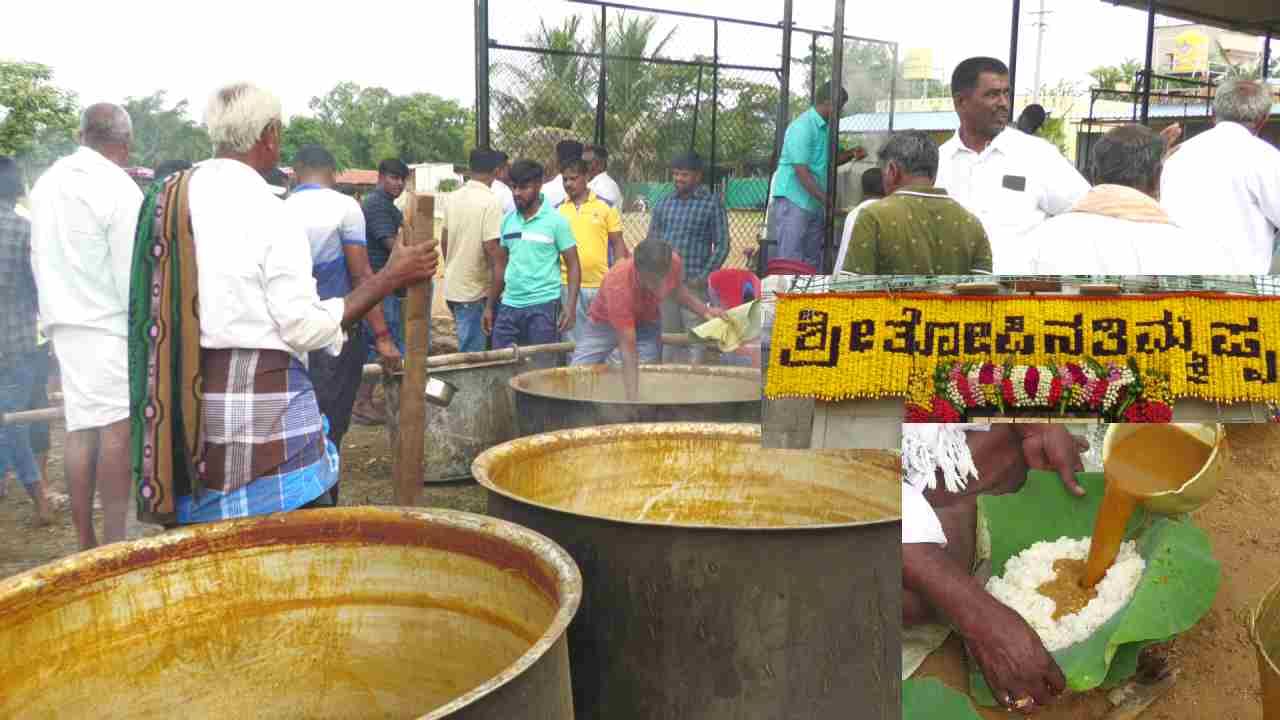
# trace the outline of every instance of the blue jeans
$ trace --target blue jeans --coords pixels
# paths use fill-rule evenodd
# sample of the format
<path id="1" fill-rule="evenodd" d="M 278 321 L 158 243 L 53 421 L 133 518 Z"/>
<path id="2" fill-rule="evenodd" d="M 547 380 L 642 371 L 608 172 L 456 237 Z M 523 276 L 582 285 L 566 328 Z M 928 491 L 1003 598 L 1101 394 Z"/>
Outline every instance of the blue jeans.
<path id="1" fill-rule="evenodd" d="M 580 286 L 574 328 L 561 340 L 579 342 L 581 335 L 581 330 L 587 323 L 590 306 L 599 292 L 599 288 L 584 288 Z M 565 306 L 568 301 L 568 287 L 562 285 L 561 296 L 561 307 Z"/>
<path id="2" fill-rule="evenodd" d="M 768 220 L 768 236 L 775 244 L 776 257 L 801 261 L 810 265 L 822 273 L 822 239 L 826 216 L 820 211 L 811 213 L 783 197 L 774 197 Z"/>
<path id="3" fill-rule="evenodd" d="M 30 442 L 29 424 L 0 426 L 0 479 L 11 467 L 22 485 L 30 490 L 39 478 Z M 34 376 L 33 367 L 35 360 L 31 355 L 22 355 L 0 367 L 0 414 L 29 410 L 31 388 Z"/>
<path id="4" fill-rule="evenodd" d="M 606 323 L 597 323 L 588 319 L 583 326 L 571 364 L 576 365 L 593 365 L 605 363 L 618 347 L 618 336 L 613 326 Z M 659 342 L 661 331 L 660 322 L 637 326 L 637 341 L 638 361 L 642 364 L 659 362 Z"/>
<path id="5" fill-rule="evenodd" d="M 403 356 L 405 352 L 401 314 L 401 299 L 393 294 L 383 298 L 382 305 L 384 318 L 396 347 Z M 368 339 L 368 350 L 366 363 L 378 363 L 380 358 L 374 347 L 376 335 L 371 325 L 365 320 L 365 334 Z"/>
<path id="6" fill-rule="evenodd" d="M 454 318 L 459 352 L 477 352 L 486 350 L 486 336 L 483 330 L 482 317 L 486 304 L 484 300 L 469 302 L 446 301 L 449 309 Z"/>
<path id="7" fill-rule="evenodd" d="M 496 311 L 492 331 L 492 345 L 494 350 L 514 346 L 526 346 L 559 342 L 558 319 L 560 308 L 560 300 L 553 300 L 548 302 L 521 308 L 516 308 L 500 303 Z"/>

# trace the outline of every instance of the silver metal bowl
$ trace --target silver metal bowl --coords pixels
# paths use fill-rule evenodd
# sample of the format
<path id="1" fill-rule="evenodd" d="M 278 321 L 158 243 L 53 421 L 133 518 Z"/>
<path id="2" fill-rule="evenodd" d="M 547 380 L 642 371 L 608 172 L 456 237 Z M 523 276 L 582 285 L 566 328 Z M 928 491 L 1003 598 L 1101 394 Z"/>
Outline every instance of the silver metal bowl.
<path id="1" fill-rule="evenodd" d="M 425 396 L 427 401 L 433 404 L 441 407 L 445 407 L 449 406 L 456 392 L 456 386 L 446 381 L 434 376 L 428 376 L 425 387 Z"/>

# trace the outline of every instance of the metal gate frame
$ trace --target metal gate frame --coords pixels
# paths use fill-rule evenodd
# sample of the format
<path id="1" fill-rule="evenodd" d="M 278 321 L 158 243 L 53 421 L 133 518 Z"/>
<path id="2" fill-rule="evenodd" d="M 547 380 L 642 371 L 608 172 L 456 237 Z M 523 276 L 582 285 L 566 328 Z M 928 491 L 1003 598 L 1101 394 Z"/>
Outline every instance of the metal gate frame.
<path id="1" fill-rule="evenodd" d="M 811 103 L 816 89 L 816 49 L 819 38 L 831 37 L 832 41 L 832 78 L 844 78 L 843 53 L 845 40 L 882 44 L 892 48 L 894 70 L 890 76 L 889 99 L 889 129 L 892 133 L 899 43 L 795 25 L 792 19 L 794 0 L 782 0 L 782 21 L 772 23 L 684 11 L 659 9 L 608 0 L 563 0 L 567 2 L 599 8 L 601 25 L 606 28 L 609 10 L 629 10 L 659 15 L 711 21 L 713 25 L 713 53 L 711 62 L 652 58 L 617 56 L 606 53 L 603 43 L 598 53 L 556 50 L 498 43 L 490 34 L 489 0 L 475 0 L 476 147 L 489 147 L 491 139 L 490 116 L 490 50 L 509 50 L 539 54 L 568 55 L 598 59 L 601 63 L 597 92 L 594 138 L 596 144 L 605 145 L 605 120 L 607 105 L 605 59 L 690 66 L 711 72 L 712 97 L 710 154 L 711 184 L 715 183 L 719 86 L 719 70 L 747 70 L 774 72 L 779 80 L 779 99 L 771 167 L 776 169 L 786 128 L 791 119 L 789 111 L 793 34 L 810 35 L 811 75 L 809 79 Z M 781 33 L 783 60 L 780 67 L 749 66 L 721 63 L 719 55 L 719 28 L 721 23 L 777 30 Z M 837 165 L 832 161 L 828 171 L 828 201 L 825 219 L 824 264 L 828 270 L 834 259 L 834 236 Z M 835 158 L 838 152 L 839 121 L 828 123 L 828 142 L 830 157 Z M 834 0 L 834 28 L 844 28 L 845 0 Z M 757 254 L 757 273 L 764 274 L 765 252 Z M 697 109 L 695 105 L 694 123 L 696 129 Z"/>

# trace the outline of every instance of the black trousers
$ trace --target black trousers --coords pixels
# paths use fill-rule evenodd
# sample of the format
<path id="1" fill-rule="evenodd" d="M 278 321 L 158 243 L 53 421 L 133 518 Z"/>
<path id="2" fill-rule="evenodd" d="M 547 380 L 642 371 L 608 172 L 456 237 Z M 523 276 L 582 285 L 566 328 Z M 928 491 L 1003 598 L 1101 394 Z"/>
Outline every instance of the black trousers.
<path id="1" fill-rule="evenodd" d="M 320 411 L 329 421 L 328 438 L 341 453 L 342 441 L 350 426 L 352 411 L 357 393 L 362 380 L 362 371 L 368 351 L 368 341 L 358 325 L 351 333 L 340 354 L 335 357 L 321 351 L 309 353 L 309 371 Z M 330 492 L 334 506 L 338 503 L 339 483 L 335 484 Z"/>

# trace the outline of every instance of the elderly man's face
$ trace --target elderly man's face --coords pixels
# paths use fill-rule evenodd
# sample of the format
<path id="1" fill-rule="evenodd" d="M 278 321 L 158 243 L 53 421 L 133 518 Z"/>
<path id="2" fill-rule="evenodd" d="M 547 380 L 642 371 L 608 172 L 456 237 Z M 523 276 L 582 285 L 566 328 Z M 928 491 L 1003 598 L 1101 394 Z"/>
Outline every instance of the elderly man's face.
<path id="1" fill-rule="evenodd" d="M 697 171 L 684 169 L 677 169 L 673 171 L 673 180 L 677 194 L 685 195 L 694 190 L 701 181 L 702 173 Z"/>
<path id="2" fill-rule="evenodd" d="M 276 120 L 269 125 L 267 131 L 263 136 L 264 145 L 264 149 L 267 153 L 271 168 L 279 165 L 281 150 L 283 125 L 282 121 Z"/>
<path id="3" fill-rule="evenodd" d="M 973 91 L 959 95 L 955 98 L 956 110 L 962 121 L 963 126 L 982 137 L 993 138 L 1008 125 L 1011 99 L 1008 76 L 991 73 L 980 73 L 976 87 Z"/>

